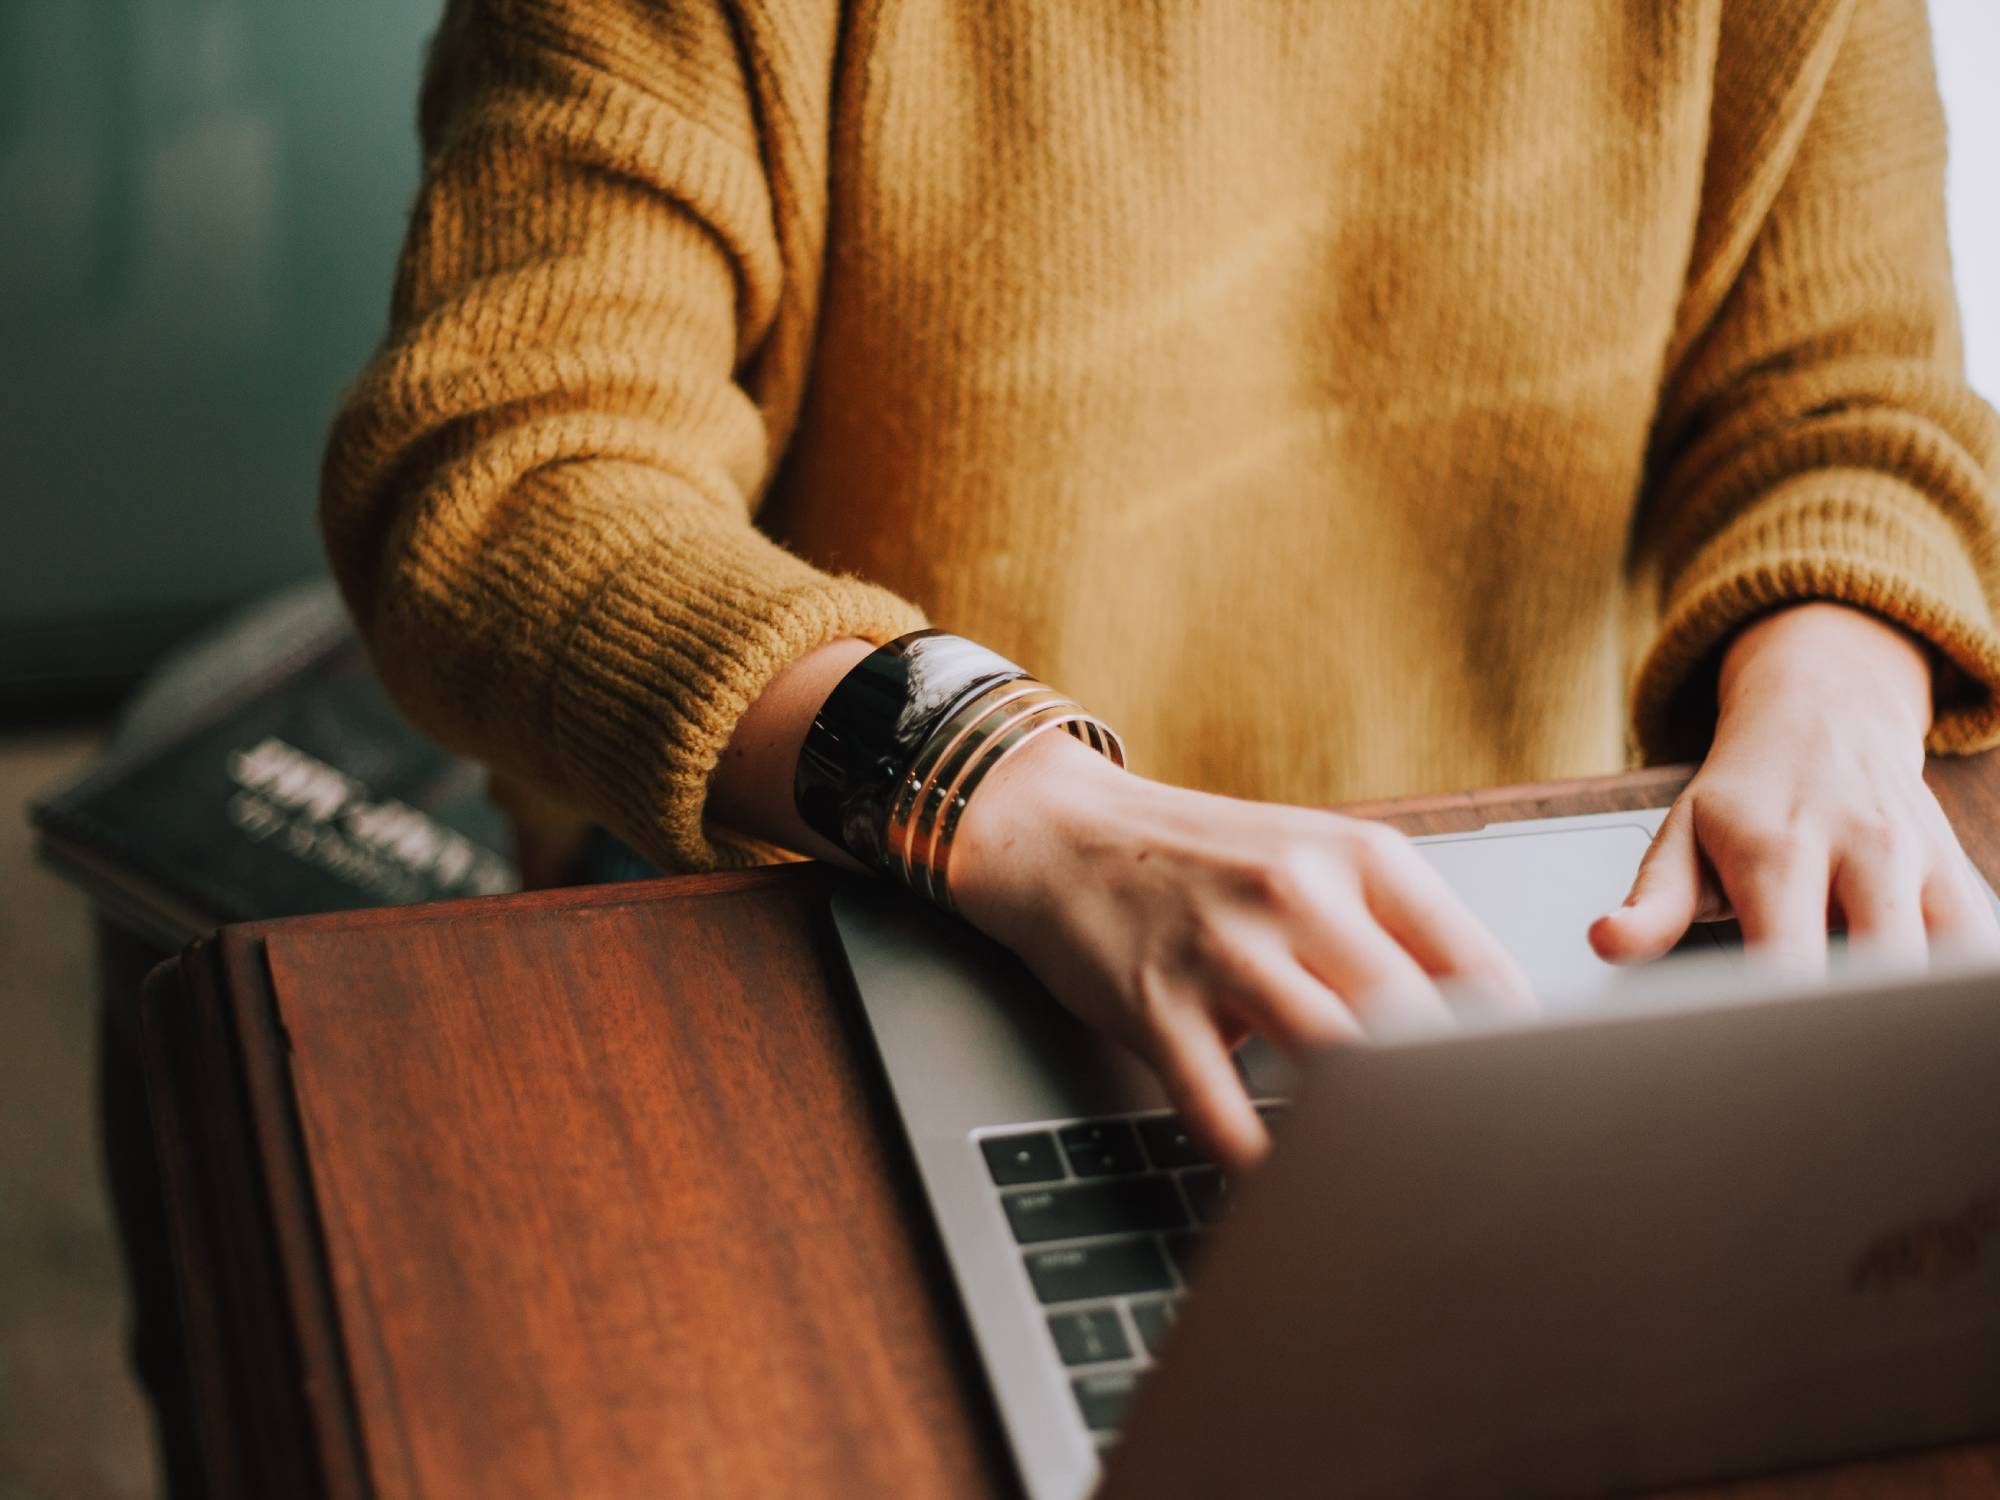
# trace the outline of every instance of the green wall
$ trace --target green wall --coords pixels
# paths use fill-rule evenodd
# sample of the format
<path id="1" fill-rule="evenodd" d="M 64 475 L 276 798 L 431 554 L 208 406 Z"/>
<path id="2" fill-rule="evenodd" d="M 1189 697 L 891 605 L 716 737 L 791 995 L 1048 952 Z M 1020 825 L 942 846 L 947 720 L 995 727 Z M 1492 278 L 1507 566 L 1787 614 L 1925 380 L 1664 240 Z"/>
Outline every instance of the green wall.
<path id="1" fill-rule="evenodd" d="M 26 678 L 122 674 L 141 666 L 187 624 L 273 585 L 322 570 L 312 518 L 319 447 L 336 398 L 380 335 L 401 227 L 415 184 L 414 98 L 423 45 L 436 17 L 436 0 L 0 0 L 0 686 Z"/>

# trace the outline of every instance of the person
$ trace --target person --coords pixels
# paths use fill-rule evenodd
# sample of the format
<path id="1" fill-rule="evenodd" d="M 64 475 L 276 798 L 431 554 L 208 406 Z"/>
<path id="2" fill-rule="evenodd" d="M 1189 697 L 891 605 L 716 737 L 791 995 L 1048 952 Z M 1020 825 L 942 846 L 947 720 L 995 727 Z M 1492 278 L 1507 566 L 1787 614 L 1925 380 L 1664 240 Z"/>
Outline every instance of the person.
<path id="1" fill-rule="evenodd" d="M 1829 919 L 1899 955 L 1994 938 L 1994 923 L 1922 775 L 1925 751 L 1970 752 L 2000 738 L 1995 415 L 1965 385 L 1942 217 L 1943 130 L 1921 0 L 1698 0 L 1658 7 L 1227 3 L 917 5 L 886 0 L 453 0 L 434 43 L 420 109 L 427 158 L 382 348 L 345 401 L 327 448 L 321 520 L 338 579 L 385 678 L 415 718 L 540 808 L 574 808 L 668 870 L 729 866 L 795 853 L 891 866 L 913 848 L 838 755 L 950 715 L 923 695 L 925 662 L 980 674 L 967 640 L 1033 669 L 1092 717 L 1014 743 L 953 810 L 948 903 L 1022 956 L 1064 1002 L 1148 1058 L 1202 1143 L 1235 1168 L 1268 1147 L 1228 1055 L 1251 1032 L 1296 1048 L 1348 1037 L 1459 976 L 1521 999 L 1519 972 L 1405 842 L 1376 825 L 1313 809 L 1349 799 L 1616 770 L 1638 759 L 1701 758 L 1627 899 L 1589 934 L 1605 957 L 1640 961 L 1723 912 L 1788 963 L 1823 963 Z"/>

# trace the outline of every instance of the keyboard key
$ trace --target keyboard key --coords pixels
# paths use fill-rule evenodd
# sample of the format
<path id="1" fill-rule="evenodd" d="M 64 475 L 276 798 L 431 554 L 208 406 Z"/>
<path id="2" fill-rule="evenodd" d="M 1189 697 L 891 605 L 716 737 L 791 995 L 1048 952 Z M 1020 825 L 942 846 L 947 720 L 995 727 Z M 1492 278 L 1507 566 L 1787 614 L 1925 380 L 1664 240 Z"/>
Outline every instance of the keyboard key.
<path id="1" fill-rule="evenodd" d="M 1136 1136 L 1130 1124 L 1113 1120 L 1084 1123 L 1064 1128 L 1060 1133 L 1062 1147 L 1075 1174 L 1080 1177 L 1087 1177 L 1136 1172 L 1143 1167 Z"/>
<path id="2" fill-rule="evenodd" d="M 1060 1356 L 1066 1365 L 1077 1365 L 1131 1357 L 1131 1345 L 1114 1307 L 1104 1306 L 1048 1315 L 1048 1325 Z"/>
<path id="3" fill-rule="evenodd" d="M 999 1186 L 1059 1180 L 1065 1176 L 1052 1134 L 1043 1131 L 982 1139 L 980 1146 L 993 1180 Z"/>
<path id="4" fill-rule="evenodd" d="M 1170 1290 L 1173 1282 L 1166 1263 L 1152 1239 L 1134 1239 L 1073 1248 L 1039 1251 L 1026 1256 L 1027 1269 L 1038 1298 L 1044 1303 L 1102 1299 L 1122 1295 Z"/>
<path id="5" fill-rule="evenodd" d="M 1160 1354 L 1167 1335 L 1178 1314 L 1179 1298 L 1162 1298 L 1130 1303 L 1130 1310 L 1133 1321 L 1148 1354 L 1157 1358 Z"/>
<path id="6" fill-rule="evenodd" d="M 1077 1377 L 1073 1381 L 1073 1389 L 1087 1427 L 1096 1432 L 1116 1431 L 1121 1425 L 1137 1385 L 1136 1373 L 1131 1371 L 1109 1371 Z"/>
<path id="7" fill-rule="evenodd" d="M 1181 1184 L 1198 1219 L 1205 1224 L 1216 1224 L 1227 1218 L 1230 1206 L 1230 1189 L 1228 1181 L 1217 1169 L 1210 1167 L 1191 1170 L 1181 1174 Z"/>
<path id="8" fill-rule="evenodd" d="M 1174 1115 L 1138 1120 L 1137 1128 L 1148 1155 L 1155 1167 L 1172 1168 L 1205 1164 L 1208 1159 L 1193 1142 L 1179 1118 Z"/>
<path id="9" fill-rule="evenodd" d="M 1290 1111 L 1290 1105 L 1282 1100 L 1256 1105 L 1257 1111 L 1269 1130 L 1275 1132 L 1282 1126 Z"/>
<path id="10" fill-rule="evenodd" d="M 1163 1236 L 1168 1255 L 1184 1283 L 1191 1283 L 1201 1254 L 1205 1247 L 1207 1235 L 1194 1231 L 1183 1231 Z"/>
<path id="11" fill-rule="evenodd" d="M 1002 1203 L 1017 1241 L 1024 1244 L 1124 1233 L 1135 1233 L 1180 1228 L 1189 1221 L 1170 1180 L 1164 1174 L 1013 1191 L 1002 1195 Z"/>

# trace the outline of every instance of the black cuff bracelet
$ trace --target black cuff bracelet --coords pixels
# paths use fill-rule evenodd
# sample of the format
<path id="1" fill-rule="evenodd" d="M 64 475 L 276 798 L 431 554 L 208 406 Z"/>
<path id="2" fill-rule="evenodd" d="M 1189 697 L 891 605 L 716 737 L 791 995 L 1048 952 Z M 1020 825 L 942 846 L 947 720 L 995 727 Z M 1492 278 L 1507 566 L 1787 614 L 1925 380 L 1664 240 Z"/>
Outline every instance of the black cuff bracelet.
<path id="1" fill-rule="evenodd" d="M 970 641 L 937 629 L 904 635 L 871 653 L 841 680 L 820 709 L 805 740 L 795 774 L 795 803 L 806 825 L 874 870 L 889 871 L 892 856 L 884 845 L 889 813 L 900 782 L 934 732 L 967 699 L 996 685 L 1029 676 L 1021 667 Z"/>

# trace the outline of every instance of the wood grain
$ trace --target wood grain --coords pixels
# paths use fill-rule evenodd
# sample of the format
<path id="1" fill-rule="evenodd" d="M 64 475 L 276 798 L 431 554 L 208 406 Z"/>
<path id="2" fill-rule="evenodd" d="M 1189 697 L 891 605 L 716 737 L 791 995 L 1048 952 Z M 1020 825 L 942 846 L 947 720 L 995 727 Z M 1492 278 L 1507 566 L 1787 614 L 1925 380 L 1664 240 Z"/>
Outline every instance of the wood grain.
<path id="1" fill-rule="evenodd" d="M 303 1331 L 294 1319 L 286 1284 L 324 1284 L 320 1261 L 288 1262 L 276 1235 L 270 1192 L 259 1166 L 263 1148 L 291 1140 L 288 1132 L 261 1130 L 247 1094 L 221 943 L 204 941 L 149 975 L 141 1000 L 146 1031 L 148 1084 L 190 1352 L 205 1463 L 216 1495 L 329 1498 L 350 1466 L 323 1453 L 316 1434 L 342 1424 L 346 1407 L 320 1374 L 308 1375 L 303 1351 L 309 1338 L 326 1348 L 328 1326 Z"/>
<path id="2" fill-rule="evenodd" d="M 145 999 L 150 1058 L 218 1493 L 425 1500 L 522 1496 L 1002 1496 L 1020 1493 L 838 957 L 817 869 L 783 868 L 234 928 L 155 977 Z M 2000 1498 L 2000 1442 L 1678 1493 L 1736 1500 L 1921 1496 Z M 1515 788 L 1353 809 L 1426 833 L 1561 813 L 1663 805 L 1688 775 L 1671 768 L 1593 782 Z M 2000 875 L 2000 761 L 1935 767 L 1933 781 L 1981 867 Z"/>
<path id="3" fill-rule="evenodd" d="M 948 1304 L 928 1293 L 938 1277 L 912 1227 L 920 1213 L 876 1113 L 844 1011 L 828 992 L 819 883 L 804 876 L 552 911 L 487 910 L 407 929 L 359 963 L 354 935 L 336 928 L 270 933 L 264 948 L 292 1052 L 292 1076 L 377 1496 L 384 1498 L 658 1494 L 662 1475 L 694 1495 L 979 1494 L 1006 1463 Z"/>

